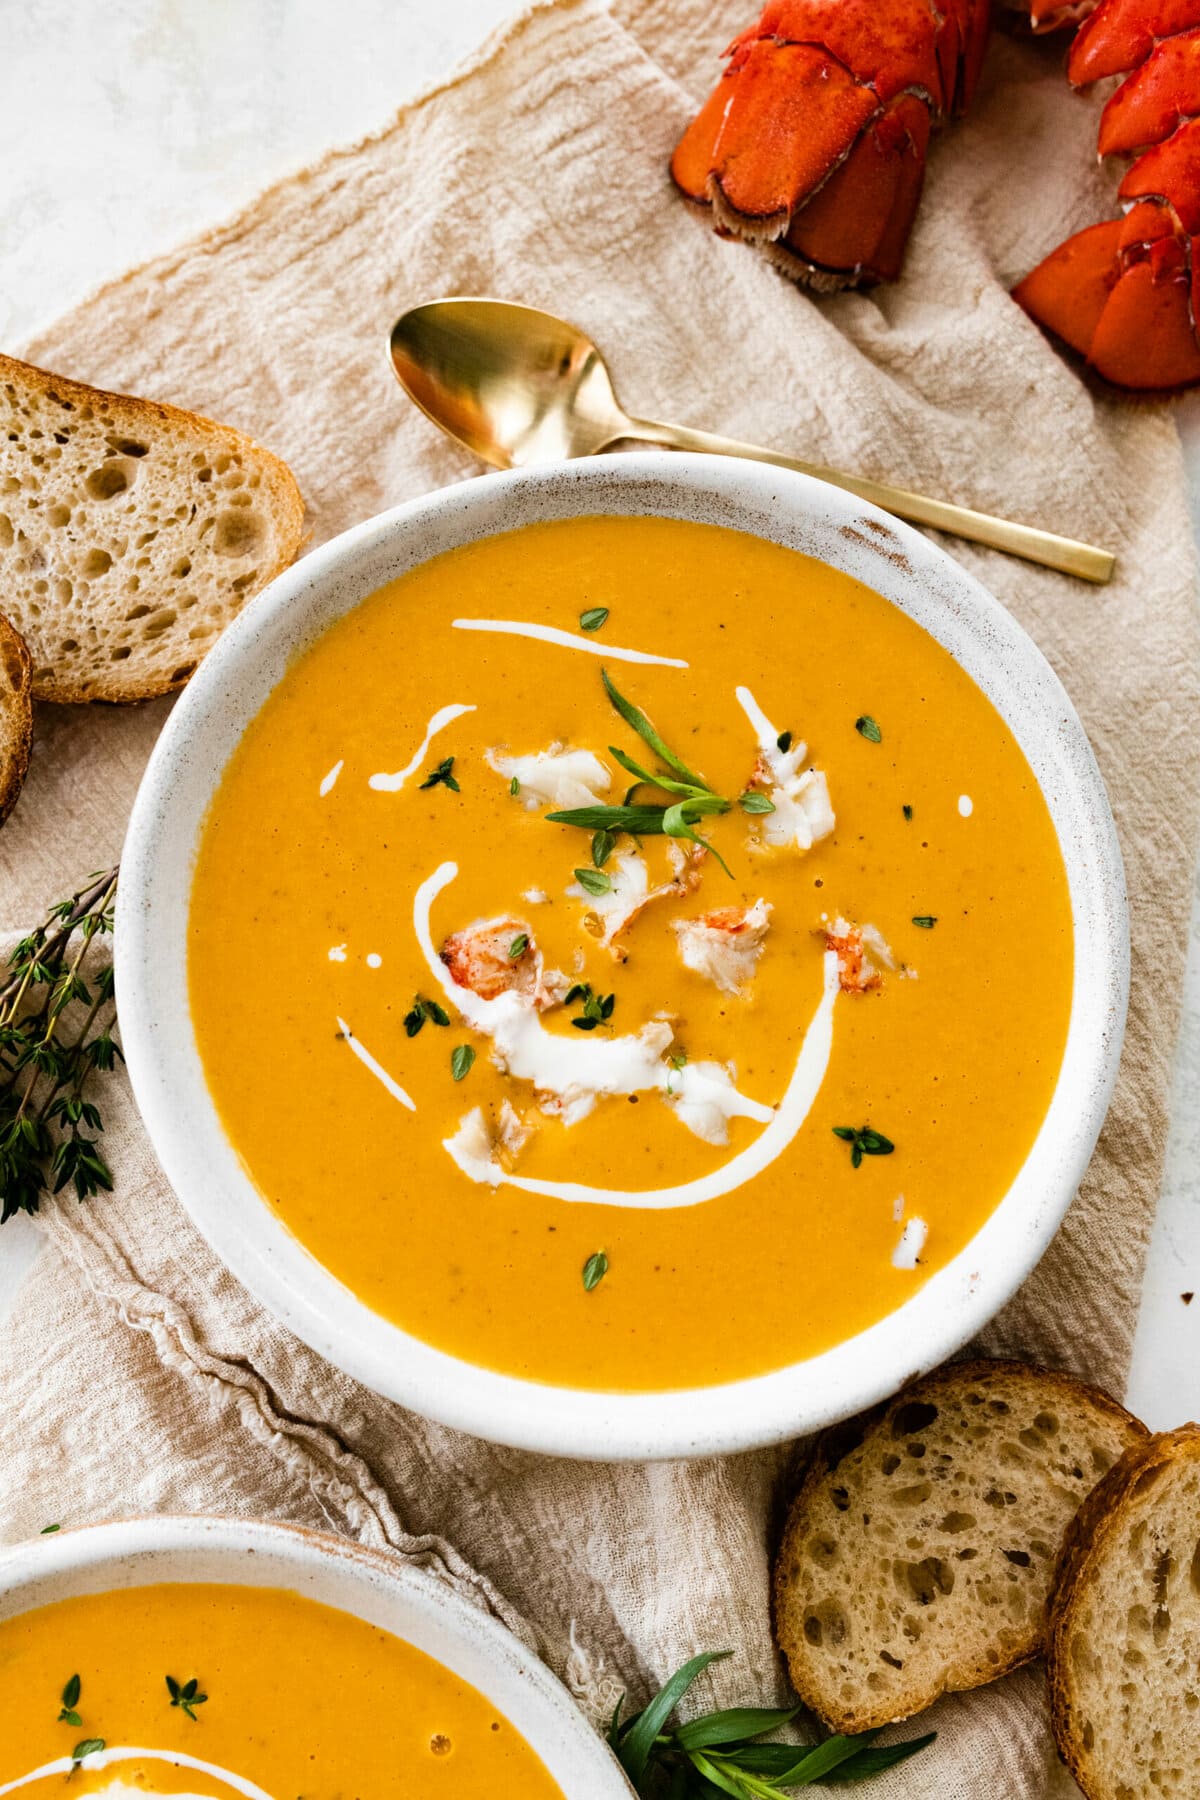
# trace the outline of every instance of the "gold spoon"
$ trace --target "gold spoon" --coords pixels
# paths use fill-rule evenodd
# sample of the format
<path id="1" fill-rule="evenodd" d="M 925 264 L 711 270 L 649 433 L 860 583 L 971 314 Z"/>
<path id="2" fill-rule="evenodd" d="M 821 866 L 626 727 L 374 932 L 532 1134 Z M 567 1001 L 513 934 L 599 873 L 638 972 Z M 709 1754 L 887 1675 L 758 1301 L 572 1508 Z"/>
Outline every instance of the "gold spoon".
<path id="1" fill-rule="evenodd" d="M 1110 580 L 1116 557 L 1096 547 L 868 479 L 855 477 L 735 440 L 683 426 L 661 424 L 626 414 L 617 400 L 608 369 L 596 345 L 580 330 L 549 313 L 517 304 L 482 298 L 448 298 L 413 307 L 399 318 L 389 338 L 393 369 L 408 395 L 432 421 L 488 463 L 503 468 L 588 456 L 628 438 L 676 449 L 743 457 L 793 469 L 836 485 L 912 523 L 930 526 L 1098 584 Z"/>

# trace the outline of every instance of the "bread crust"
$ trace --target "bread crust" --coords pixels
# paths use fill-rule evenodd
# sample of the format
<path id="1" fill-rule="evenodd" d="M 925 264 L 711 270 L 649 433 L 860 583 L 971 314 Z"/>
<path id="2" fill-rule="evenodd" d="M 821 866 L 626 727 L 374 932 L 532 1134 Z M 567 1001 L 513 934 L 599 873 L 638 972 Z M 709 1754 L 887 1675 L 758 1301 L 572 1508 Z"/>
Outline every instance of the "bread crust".
<path id="1" fill-rule="evenodd" d="M 852 1707 L 840 1705 L 814 1677 L 803 1644 L 790 1630 L 787 1567 L 806 1528 L 810 1502 L 823 1482 L 851 1450 L 875 1433 L 906 1403 L 936 1399 L 963 1388 L 1017 1382 L 1036 1383 L 1048 1403 L 1056 1397 L 1089 1407 L 1135 1437 L 1148 1437 L 1147 1427 L 1109 1395 L 1070 1374 L 1010 1359 L 980 1359 L 944 1365 L 930 1374 L 910 1381 L 891 1398 L 855 1419 L 825 1431 L 816 1440 L 800 1486 L 791 1503 L 772 1573 L 772 1611 L 775 1634 L 798 1697 L 830 1730 L 851 1733 L 877 1728 L 923 1711 L 944 1693 L 964 1691 L 992 1682 L 1035 1659 L 1045 1647 L 1040 1633 L 996 1662 L 979 1657 L 953 1679 L 948 1672 L 913 1694 L 910 1704 L 900 1713 L 885 1700 L 872 1704 L 862 1694 Z"/>
<path id="2" fill-rule="evenodd" d="M 304 503 L 294 476 L 286 462 L 242 432 L 171 404 L 97 388 L 0 353 L 0 389 L 11 383 L 26 397 L 40 398 L 72 414 L 90 406 L 112 426 L 134 437 L 143 436 L 179 451 L 181 444 L 215 458 L 234 455 L 254 469 L 267 499 L 277 549 L 256 572 L 254 583 L 236 602 L 223 609 L 231 616 L 291 563 L 304 541 Z M 173 692 L 184 686 L 207 644 L 200 650 L 185 673 L 150 672 L 132 655 L 127 661 L 94 662 L 85 681 L 76 670 L 57 666 L 46 644 L 39 643 L 31 622 L 21 618 L 19 602 L 11 585 L 9 603 L 24 631 L 33 660 L 33 698 L 67 705 L 100 701 L 112 704 L 132 703 Z"/>
<path id="3" fill-rule="evenodd" d="M 8 819 L 20 795 L 28 768 L 33 736 L 32 703 L 32 663 L 25 641 L 5 617 L 0 613 L 0 827 Z"/>
<path id="4" fill-rule="evenodd" d="M 1131 1445 L 1085 1499 L 1067 1532 L 1056 1570 L 1050 1605 L 1047 1636 L 1047 1669 L 1052 1731 L 1060 1754 L 1087 1800 L 1106 1800 L 1111 1789 L 1100 1784 L 1102 1776 L 1092 1765 L 1079 1730 L 1069 1651 L 1076 1615 L 1097 1570 L 1126 1527 L 1128 1508 L 1145 1494 L 1147 1484 L 1181 1460 L 1200 1461 L 1200 1425 L 1193 1422 Z"/>

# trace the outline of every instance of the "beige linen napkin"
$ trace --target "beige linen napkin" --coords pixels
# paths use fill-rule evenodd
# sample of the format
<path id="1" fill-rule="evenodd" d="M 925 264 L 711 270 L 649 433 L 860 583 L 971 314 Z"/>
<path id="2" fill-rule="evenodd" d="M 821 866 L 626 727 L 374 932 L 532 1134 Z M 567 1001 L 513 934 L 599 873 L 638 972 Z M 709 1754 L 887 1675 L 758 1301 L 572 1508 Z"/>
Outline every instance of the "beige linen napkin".
<path id="1" fill-rule="evenodd" d="M 974 116 L 938 142 L 904 281 L 894 287 L 815 304 L 746 250 L 719 242 L 671 191 L 665 162 L 725 39 L 755 8 L 703 0 L 561 0 L 526 13 L 445 86 L 404 110 L 383 134 L 275 188 L 229 225 L 113 285 L 37 339 L 28 354 L 78 377 L 175 401 L 247 428 L 290 460 L 307 496 L 314 540 L 475 468 L 400 397 L 384 362 L 384 333 L 403 305 L 444 292 L 496 293 L 547 306 L 587 325 L 611 356 L 621 391 L 639 408 L 782 446 L 1112 545 L 1121 557 L 1117 581 L 1099 590 L 986 553 L 950 546 L 1031 629 L 1077 702 L 1107 778 L 1126 856 L 1133 917 L 1133 1000 L 1119 1090 L 1099 1152 L 1061 1233 L 1034 1276 L 986 1335 L 986 1345 L 1067 1366 L 1120 1390 L 1127 1366 L 1145 1243 L 1160 1174 L 1197 821 L 1195 578 L 1179 445 L 1168 411 L 1102 398 L 1065 365 L 1009 300 L 1006 287 L 1064 233 L 1109 209 L 1110 181 L 1093 166 L 1091 106 L 1067 95 L 1055 51 L 997 42 Z M 83 1206 L 57 1201 L 42 1216 L 49 1241 L 0 1350 L 0 1528 L 10 1540 L 48 1523 L 175 1508 L 273 1516 L 334 1528 L 430 1565 L 533 1641 L 595 1712 L 626 1682 L 638 1694 L 698 1648 L 736 1648 L 706 1692 L 766 1701 L 783 1691 L 769 1632 L 766 1577 L 788 1451 L 647 1467 L 575 1466 L 483 1445 L 404 1413 L 344 1378 L 267 1319 L 210 1253 L 168 1191 L 124 1091 L 107 1102 L 118 1193 Z M 114 860 L 138 775 L 167 709 L 163 703 L 126 712 L 43 710 L 28 792 L 0 840 L 1 926 L 22 926 L 93 867 Z M 882 1800 L 933 1793 L 954 1800 L 1047 1795 L 1056 1779 L 1036 1670 L 937 1706 L 937 1748 L 876 1785 Z"/>

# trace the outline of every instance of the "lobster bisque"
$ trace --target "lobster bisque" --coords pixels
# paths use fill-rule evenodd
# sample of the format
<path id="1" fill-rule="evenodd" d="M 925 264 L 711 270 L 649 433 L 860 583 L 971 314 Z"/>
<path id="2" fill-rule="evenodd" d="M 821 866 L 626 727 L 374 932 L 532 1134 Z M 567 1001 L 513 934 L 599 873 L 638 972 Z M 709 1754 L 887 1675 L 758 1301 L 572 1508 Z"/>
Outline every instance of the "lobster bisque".
<path id="1" fill-rule="evenodd" d="M 190 919 L 190 1001 L 199 1049 L 224 1126 L 271 1211 L 358 1297 L 423 1340 L 490 1370 L 588 1389 L 648 1390 L 714 1384 L 784 1366 L 833 1345 L 891 1312 L 966 1244 L 1012 1183 L 1047 1111 L 1064 1047 L 1072 989 L 1072 927 L 1064 867 L 1044 798 L 1012 734 L 977 686 L 918 625 L 850 576 L 770 543 L 696 523 L 608 517 L 539 525 L 437 557 L 362 603 L 300 655 L 245 734 L 219 785 L 198 853 Z M 653 897 L 610 948 L 577 869 L 592 869 L 590 833 L 552 822 L 499 772 L 506 759 L 565 746 L 600 758 L 618 803 L 631 782 L 608 748 L 653 765 L 654 754 L 605 697 L 601 669 L 731 810 L 702 817 L 697 828 L 720 853 L 685 863 L 667 837 L 619 838 L 606 870 L 641 855 Z M 524 1022 L 543 1086 L 519 1076 L 467 981 L 472 925 L 499 918 L 518 971 L 558 971 L 612 1008 L 588 1024 L 581 994 Z M 807 850 L 764 842 L 773 815 L 743 811 L 739 795 L 774 792 L 757 777 L 755 736 L 739 690 L 824 774 L 837 826 Z M 677 924 L 746 915 L 760 903 L 770 922 L 739 992 L 684 964 Z M 663 1082 L 603 1095 L 572 1121 L 555 1073 L 606 1043 L 641 1054 L 665 1036 Z M 702 1063 L 747 1105 L 720 1143 L 698 1134 L 680 1099 Z M 865 955 L 855 978 L 842 929 L 872 927 L 891 961 Z M 492 1172 L 454 1159 L 476 1109 Z M 455 619 L 565 631 L 568 643 L 457 626 Z M 799 1099 L 800 1050 L 813 1065 L 825 1017 L 833 1028 L 824 1063 Z M 397 783 L 437 713 L 457 706 L 408 777 Z M 436 1002 L 448 1025 L 426 1010 L 412 1034 L 416 995 Z M 618 661 L 619 649 L 686 663 Z M 609 616 L 589 634 L 579 616 L 605 607 Z M 520 1130 L 501 1143 L 508 1104 Z"/>
<path id="2" fill-rule="evenodd" d="M 393 1800 L 397 1793 L 464 1800 L 561 1800 L 561 1791 L 530 1746 L 481 1694 L 427 1656 L 383 1630 L 287 1591 L 241 1586 L 171 1583 L 76 1597 L 0 1622 L 0 1789 L 15 1782 L 20 1800 L 46 1800 L 53 1794 L 205 1795 L 217 1800 L 320 1794 L 355 1795 L 360 1800 Z M 72 1720 L 58 1717 L 64 1686 L 77 1676 Z M 173 1702 L 167 1675 L 183 1696 L 194 1679 L 192 1712 Z M 102 1749 L 71 1768 L 72 1755 L 90 1744 Z"/>

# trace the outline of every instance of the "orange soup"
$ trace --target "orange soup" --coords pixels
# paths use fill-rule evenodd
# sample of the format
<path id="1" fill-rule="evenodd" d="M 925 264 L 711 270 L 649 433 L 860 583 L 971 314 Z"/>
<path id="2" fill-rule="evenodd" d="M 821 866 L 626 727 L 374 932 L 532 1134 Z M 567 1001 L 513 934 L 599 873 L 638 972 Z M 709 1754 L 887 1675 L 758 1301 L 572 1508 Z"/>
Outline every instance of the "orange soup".
<path id="1" fill-rule="evenodd" d="M 381 1629 L 285 1590 L 220 1585 L 163 1584 L 74 1598 L 0 1622 L 0 1790 L 31 1800 L 69 1793 L 120 1796 L 184 1795 L 212 1800 L 292 1800 L 292 1796 L 353 1795 L 359 1800 L 392 1800 L 399 1793 L 425 1800 L 561 1800 L 561 1791 L 529 1746 L 481 1694 L 430 1658 Z"/>
<path id="2" fill-rule="evenodd" d="M 880 1320 L 966 1244 L 1014 1180 L 1046 1113 L 1065 1045 L 1072 985 L 1072 928 L 1065 872 L 1047 807 L 1022 752 L 992 705 L 945 651 L 900 611 L 848 575 L 778 546 L 719 528 L 653 518 L 584 517 L 489 538 L 430 561 L 360 604 L 297 658 L 242 739 L 221 780 L 199 847 L 189 923 L 191 1011 L 212 1097 L 251 1178 L 291 1231 L 364 1302 L 427 1342 L 488 1369 L 584 1389 L 651 1390 L 727 1382 L 803 1359 Z"/>

